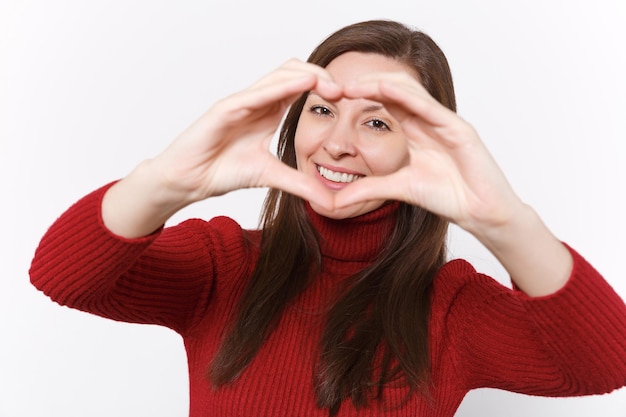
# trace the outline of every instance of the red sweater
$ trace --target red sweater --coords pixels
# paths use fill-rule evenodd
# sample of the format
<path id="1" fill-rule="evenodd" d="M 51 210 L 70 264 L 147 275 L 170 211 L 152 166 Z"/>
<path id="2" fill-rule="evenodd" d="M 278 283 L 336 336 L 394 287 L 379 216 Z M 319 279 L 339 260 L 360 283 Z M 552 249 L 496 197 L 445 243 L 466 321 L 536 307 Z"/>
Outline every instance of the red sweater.
<path id="1" fill-rule="evenodd" d="M 393 222 L 393 204 L 355 219 L 335 221 L 311 214 L 312 221 L 322 237 L 323 270 L 318 280 L 286 309 L 277 328 L 242 375 L 229 387 L 213 390 L 204 376 L 234 306 L 253 269 L 258 255 L 259 232 L 244 230 L 230 218 L 218 217 L 208 222 L 195 218 L 140 239 L 128 240 L 112 235 L 103 225 L 99 209 L 105 187 L 81 199 L 56 221 L 41 240 L 30 269 L 33 284 L 60 304 L 121 321 L 160 324 L 181 333 L 188 357 L 190 384 L 190 416 L 326 416 L 328 412 L 315 406 L 312 370 L 323 320 L 321 312 L 336 290 L 338 281 L 370 263 Z M 429 324 L 431 364 L 434 383 L 430 402 L 416 395 L 398 408 L 384 407 L 404 398 L 403 388 L 386 388 L 383 397 L 388 401 L 357 412 L 348 400 L 341 406 L 339 416 L 452 416 L 469 389 L 491 387 L 535 395 L 569 396 L 608 392 L 626 384 L 626 305 L 586 260 L 572 250 L 575 267 L 567 285 L 554 295 L 533 299 L 477 272 L 465 260 L 452 260 L 440 270 L 432 288 L 432 310 Z"/>

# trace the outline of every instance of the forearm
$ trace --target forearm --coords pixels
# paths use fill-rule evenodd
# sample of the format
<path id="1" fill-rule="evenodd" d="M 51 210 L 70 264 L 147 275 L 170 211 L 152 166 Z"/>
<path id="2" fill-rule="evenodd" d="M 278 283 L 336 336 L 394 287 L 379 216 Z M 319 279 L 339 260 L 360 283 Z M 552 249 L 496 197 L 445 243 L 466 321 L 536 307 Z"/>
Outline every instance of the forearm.
<path id="1" fill-rule="evenodd" d="M 546 226 L 534 210 L 529 206 L 521 204 L 509 221 L 475 234 L 478 239 L 492 252 L 508 272 L 516 286 L 530 296 L 537 297 L 551 294 L 562 288 L 566 283 L 571 274 L 573 262 L 571 254 L 563 244 L 552 233 Z"/>

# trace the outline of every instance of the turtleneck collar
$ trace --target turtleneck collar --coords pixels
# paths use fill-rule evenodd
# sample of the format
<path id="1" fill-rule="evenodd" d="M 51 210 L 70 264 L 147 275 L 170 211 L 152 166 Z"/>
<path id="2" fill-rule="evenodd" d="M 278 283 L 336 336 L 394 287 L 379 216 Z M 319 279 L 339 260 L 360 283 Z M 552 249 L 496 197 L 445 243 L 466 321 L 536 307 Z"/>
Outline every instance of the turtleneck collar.
<path id="1" fill-rule="evenodd" d="M 379 208 L 368 213 L 352 218 L 337 220 L 318 215 L 306 202 L 306 210 L 309 217 L 320 238 L 320 248 L 322 256 L 342 261 L 365 262 L 372 261 L 382 248 L 393 229 L 399 204 L 398 202 L 388 202 Z"/>

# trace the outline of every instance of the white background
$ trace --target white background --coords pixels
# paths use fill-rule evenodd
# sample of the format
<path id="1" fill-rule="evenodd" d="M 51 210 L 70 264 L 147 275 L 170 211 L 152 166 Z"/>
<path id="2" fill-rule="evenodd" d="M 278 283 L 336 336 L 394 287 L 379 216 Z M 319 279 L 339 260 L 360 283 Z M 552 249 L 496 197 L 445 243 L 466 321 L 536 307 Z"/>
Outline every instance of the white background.
<path id="1" fill-rule="evenodd" d="M 140 161 L 155 154 L 215 100 L 243 88 L 290 57 L 306 58 L 311 49 L 329 33 L 349 23 L 372 18 L 391 18 L 422 28 L 437 41 L 449 58 L 456 85 L 460 114 L 475 125 L 520 195 L 538 211 L 556 234 L 582 252 L 606 277 L 622 297 L 626 296 L 625 257 L 626 103 L 626 6 L 624 0 L 502 2 L 498 1 L 433 1 L 401 0 L 340 2 L 279 0 L 218 2 L 214 1 L 106 1 L 0 0 L 0 221 L 0 417 L 67 416 L 186 416 L 188 406 L 185 356 L 180 337 L 165 328 L 117 323 L 57 306 L 29 285 L 28 268 L 39 238 L 60 213 L 83 194 L 126 173 Z M 608 395 L 571 399 L 543 399 L 483 389 L 469 394 L 456 415 L 463 417 L 530 416 L 626 416 L 626 391 L 622 389 Z M 255 227 L 264 190 L 246 190 L 191 207 L 175 218 L 228 214 L 248 227 Z M 470 237 L 453 228 L 450 255 L 465 258 L 503 282 L 509 281 L 497 263 Z"/>

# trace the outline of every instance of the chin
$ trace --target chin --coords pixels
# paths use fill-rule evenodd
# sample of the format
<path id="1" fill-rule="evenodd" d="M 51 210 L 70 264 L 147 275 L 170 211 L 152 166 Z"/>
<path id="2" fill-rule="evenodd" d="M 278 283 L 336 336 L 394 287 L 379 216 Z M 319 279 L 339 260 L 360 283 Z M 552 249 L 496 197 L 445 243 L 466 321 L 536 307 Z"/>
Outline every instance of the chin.
<path id="1" fill-rule="evenodd" d="M 310 203 L 312 209 L 318 214 L 325 217 L 337 220 L 347 219 L 366 214 L 381 207 L 384 203 L 384 201 L 374 201 L 355 204 L 343 208 L 330 210 L 326 208 L 313 203 Z"/>

